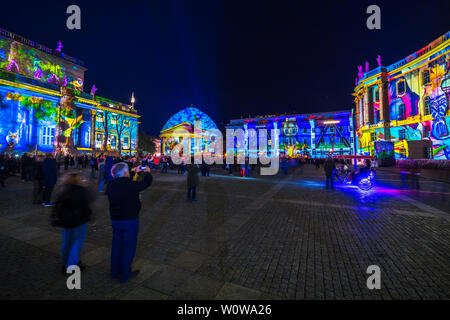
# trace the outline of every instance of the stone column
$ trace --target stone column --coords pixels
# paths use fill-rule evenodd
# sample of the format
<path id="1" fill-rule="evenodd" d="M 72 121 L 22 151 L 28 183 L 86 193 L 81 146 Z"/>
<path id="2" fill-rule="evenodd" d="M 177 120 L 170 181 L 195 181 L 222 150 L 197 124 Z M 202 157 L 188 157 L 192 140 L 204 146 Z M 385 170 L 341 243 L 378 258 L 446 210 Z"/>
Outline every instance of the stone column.
<path id="1" fill-rule="evenodd" d="M 95 149 L 95 140 L 96 142 L 95 129 L 96 119 L 95 119 L 97 112 L 96 110 L 92 110 L 91 108 L 90 112 L 91 118 L 90 143 L 90 147 L 94 153 Z"/>

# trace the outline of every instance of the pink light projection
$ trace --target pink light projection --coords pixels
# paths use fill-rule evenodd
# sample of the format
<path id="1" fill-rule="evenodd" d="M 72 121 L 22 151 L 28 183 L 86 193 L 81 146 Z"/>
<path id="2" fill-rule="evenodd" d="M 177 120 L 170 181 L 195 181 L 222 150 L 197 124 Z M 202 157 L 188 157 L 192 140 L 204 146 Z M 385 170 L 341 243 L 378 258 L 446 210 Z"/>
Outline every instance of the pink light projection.
<path id="1" fill-rule="evenodd" d="M 91 95 L 95 95 L 95 94 L 98 89 L 98 88 L 95 87 L 95 83 L 92 87 L 91 91 Z"/>
<path id="2" fill-rule="evenodd" d="M 39 68 L 38 67 L 34 74 L 34 78 L 37 79 L 41 79 L 42 75 L 42 70 Z"/>
<path id="3" fill-rule="evenodd" d="M 58 47 L 57 45 L 56 51 L 61 52 L 63 47 L 63 46 L 60 40 L 58 42 Z"/>
<path id="4" fill-rule="evenodd" d="M 382 66 L 381 61 L 381 57 L 378 53 L 378 55 L 376 59 L 377 62 L 379 67 L 381 67 Z"/>
<path id="5" fill-rule="evenodd" d="M 53 83 L 57 84 L 55 83 L 59 82 L 59 78 L 54 74 L 52 74 L 50 78 L 48 80 L 47 79 L 48 83 Z"/>
<path id="6" fill-rule="evenodd" d="M 362 65 L 359 65 L 358 68 L 358 79 L 359 79 L 363 78 L 364 74 L 362 70 L 363 70 L 363 69 Z"/>
<path id="7" fill-rule="evenodd" d="M 19 70 L 19 67 L 14 59 L 12 59 L 9 64 L 6 70 L 8 71 L 12 71 L 12 67 L 14 66 L 18 69 L 16 70 Z"/>

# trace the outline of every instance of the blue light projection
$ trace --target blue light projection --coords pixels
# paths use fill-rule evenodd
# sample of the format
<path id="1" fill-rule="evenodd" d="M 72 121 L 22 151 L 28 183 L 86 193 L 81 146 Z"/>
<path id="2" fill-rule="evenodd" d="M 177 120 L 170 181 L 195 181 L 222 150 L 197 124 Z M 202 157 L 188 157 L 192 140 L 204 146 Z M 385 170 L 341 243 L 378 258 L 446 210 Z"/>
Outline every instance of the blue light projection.
<path id="1" fill-rule="evenodd" d="M 194 107 L 189 107 L 180 111 L 174 115 L 167 121 L 162 130 L 163 131 L 167 129 L 171 128 L 182 123 L 188 123 L 194 125 L 195 120 L 201 121 L 203 130 L 218 129 L 216 125 L 209 116 L 204 113 L 198 109 Z"/>

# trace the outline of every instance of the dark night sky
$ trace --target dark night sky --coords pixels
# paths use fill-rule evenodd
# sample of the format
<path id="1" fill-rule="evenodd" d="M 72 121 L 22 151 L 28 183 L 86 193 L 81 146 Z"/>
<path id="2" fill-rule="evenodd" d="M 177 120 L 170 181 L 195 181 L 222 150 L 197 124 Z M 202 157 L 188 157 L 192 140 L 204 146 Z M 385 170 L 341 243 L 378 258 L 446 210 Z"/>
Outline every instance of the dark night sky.
<path id="1" fill-rule="evenodd" d="M 450 1 L 306 1 L 195 0 L 123 1 L 14 1 L 3 2 L 0 17 L 1 27 L 52 48 L 61 40 L 64 46 L 63 52 L 84 61 L 88 69 L 85 80 L 85 90 L 89 91 L 94 82 L 101 96 L 129 103 L 131 92 L 135 91 L 137 108 L 142 117 L 142 126 L 149 134 L 156 135 L 171 115 L 192 103 L 210 115 L 220 128 L 231 119 L 251 115 L 295 112 L 303 113 L 346 109 L 353 106 L 352 93 L 358 65 L 368 60 L 372 69 L 377 54 L 381 54 L 384 65 L 392 64 L 421 48 L 450 29 Z M 71 4 L 78 4 L 82 12 L 82 30 L 74 31 L 66 29 L 66 7 Z M 366 7 L 374 3 L 381 7 L 381 30 L 367 30 L 366 25 Z"/>

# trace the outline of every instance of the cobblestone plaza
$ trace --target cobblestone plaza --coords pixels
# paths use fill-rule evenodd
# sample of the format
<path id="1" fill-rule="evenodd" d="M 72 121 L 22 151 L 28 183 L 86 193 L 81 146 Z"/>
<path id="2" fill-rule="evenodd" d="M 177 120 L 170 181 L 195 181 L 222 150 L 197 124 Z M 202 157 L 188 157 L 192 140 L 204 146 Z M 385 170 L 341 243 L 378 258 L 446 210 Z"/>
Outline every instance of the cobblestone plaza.
<path id="1" fill-rule="evenodd" d="M 19 181 L 19 177 L 9 178 L 6 188 L 0 190 L 0 254 L 0 269 L 1 299 L 450 299 L 450 201 L 450 185 L 432 180 L 422 179 L 421 191 L 398 190 L 400 183 L 398 175 L 386 169 L 377 171 L 377 186 L 368 193 L 339 185 L 335 190 L 325 190 L 323 170 L 307 165 L 303 168 L 291 168 L 290 174 L 262 177 L 244 178 L 228 175 L 220 168 L 213 168 L 211 177 L 201 177 L 197 203 L 186 203 L 186 177 L 170 170 L 165 175 L 155 171 L 153 185 L 141 194 L 142 206 L 138 247 L 134 266 L 142 272 L 128 283 L 120 284 L 109 277 L 111 232 L 107 198 L 100 192 L 93 207 L 97 217 L 97 226 L 89 228 L 81 259 L 88 267 L 82 274 L 81 290 L 67 290 L 65 277 L 60 272 L 61 230 L 50 226 L 49 219 L 51 209 L 32 204 L 32 184 Z M 369 275 L 365 272 L 370 265 L 378 265 L 381 270 L 381 290 L 369 290 L 365 284 Z M 86 181 L 92 185 L 88 171 L 83 171 Z"/>

